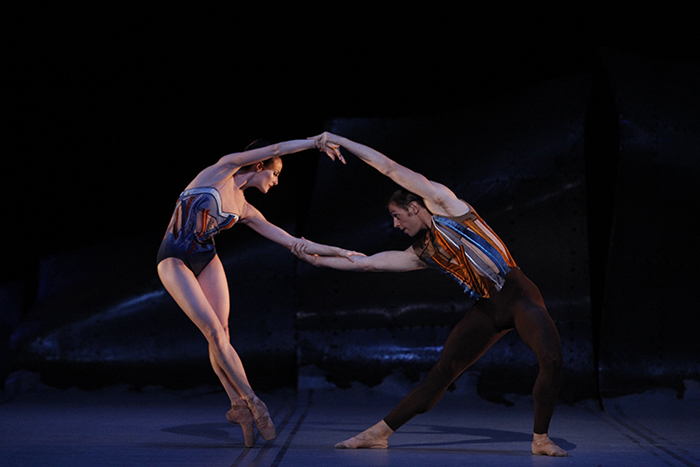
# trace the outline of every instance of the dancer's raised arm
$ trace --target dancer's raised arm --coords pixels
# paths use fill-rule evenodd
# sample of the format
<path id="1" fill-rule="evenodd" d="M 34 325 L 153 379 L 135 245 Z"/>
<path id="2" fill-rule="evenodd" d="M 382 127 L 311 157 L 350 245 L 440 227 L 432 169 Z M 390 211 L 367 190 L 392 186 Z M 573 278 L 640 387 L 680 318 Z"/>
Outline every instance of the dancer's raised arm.
<path id="1" fill-rule="evenodd" d="M 190 185 L 199 186 L 213 186 L 230 177 L 241 168 L 259 162 L 272 158 L 295 153 L 310 149 L 316 148 L 327 153 L 332 160 L 336 159 L 336 153 L 339 157 L 339 152 L 324 150 L 315 140 L 309 139 L 302 139 L 282 142 L 246 151 L 229 154 L 222 157 L 214 164 L 201 171 Z M 341 162 L 345 162 L 340 156 Z"/>
<path id="2" fill-rule="evenodd" d="M 380 422 L 351 438 L 336 444 L 336 448 L 388 448 L 388 437 L 414 417 L 431 409 L 455 380 L 510 329 L 516 329 L 528 348 L 532 349 L 539 363 L 539 370 L 532 396 L 535 414 L 531 450 L 534 455 L 566 456 L 567 452 L 552 441 L 548 435 L 549 424 L 557 401 L 561 379 L 561 342 L 556 325 L 549 315 L 537 286 L 520 270 L 503 242 L 468 204 L 457 198 L 451 190 L 395 162 L 376 150 L 331 133 L 325 133 L 315 138 L 320 148 L 330 155 L 336 155 L 342 147 L 393 180 L 404 189 L 394 192 L 387 207 L 393 218 L 394 227 L 417 239 L 406 251 L 387 251 L 359 258 L 353 263 L 337 258 L 311 255 L 299 248 L 291 249 L 296 255 L 317 266 L 360 271 L 404 271 L 429 266 L 454 279 L 473 300 L 473 306 L 455 326 L 446 340 L 439 360 L 428 373 L 423 382 L 406 396 Z"/>
<path id="3" fill-rule="evenodd" d="M 283 164 L 280 156 L 314 148 L 323 149 L 313 140 L 303 139 L 274 144 L 259 140 L 253 142 L 244 151 L 226 155 L 200 172 L 186 187 L 179 197 L 157 254 L 158 275 L 166 289 L 180 307 L 200 330 L 208 342 L 210 362 L 231 402 L 226 418 L 242 427 L 245 445 L 249 447 L 255 444 L 254 425 L 264 440 L 269 441 L 277 435 L 266 405 L 255 394 L 248 380 L 242 361 L 231 344 L 229 336 L 229 315 L 231 303 L 229 299 L 228 280 L 214 241 L 216 235 L 238 223 L 247 224 L 262 235 L 291 249 L 298 244 L 315 254 L 324 255 L 355 256 L 354 252 L 318 244 L 294 237 L 270 223 L 246 200 L 244 190 L 254 188 L 265 194 L 278 183 Z M 256 303 L 255 291 L 240 291 L 252 294 L 248 303 Z M 338 154 L 330 151 L 329 155 L 333 160 Z M 235 274 L 236 281 L 242 274 Z"/>
<path id="4" fill-rule="evenodd" d="M 430 180 L 421 174 L 403 166 L 376 150 L 341 136 L 326 132 L 314 138 L 319 148 L 324 151 L 331 157 L 338 154 L 341 146 L 407 190 L 423 198 L 431 212 L 435 214 L 454 216 L 461 215 L 468 211 L 468 207 L 463 201 L 459 200 L 451 190 L 442 184 Z"/>

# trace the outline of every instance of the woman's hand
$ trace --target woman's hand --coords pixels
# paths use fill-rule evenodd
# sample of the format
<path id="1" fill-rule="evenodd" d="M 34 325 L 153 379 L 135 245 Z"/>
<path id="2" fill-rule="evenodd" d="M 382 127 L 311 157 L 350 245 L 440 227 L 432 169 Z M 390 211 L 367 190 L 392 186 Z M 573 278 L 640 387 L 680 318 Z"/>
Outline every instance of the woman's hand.
<path id="1" fill-rule="evenodd" d="M 303 260 L 313 264 L 316 255 L 310 255 L 306 252 L 306 248 L 307 244 L 304 242 L 295 242 L 290 250 L 294 255 Z"/>
<path id="2" fill-rule="evenodd" d="M 333 246 L 323 245 L 311 242 L 303 238 L 299 241 L 295 242 L 290 250 L 297 257 L 313 264 L 318 257 L 340 257 L 354 263 L 354 256 L 366 256 L 362 253 Z"/>
<path id="3" fill-rule="evenodd" d="M 339 159 L 343 164 L 347 164 L 340 150 L 340 144 L 332 142 L 331 140 L 334 135 L 327 132 L 325 132 L 317 136 L 308 139 L 313 139 L 316 147 L 322 152 L 325 152 L 332 160 Z"/>
<path id="4" fill-rule="evenodd" d="M 356 256 L 363 256 L 361 257 L 367 256 L 364 254 L 359 252 L 348 250 L 342 248 L 336 247 L 329 247 L 336 251 L 335 252 L 335 256 L 341 257 L 346 259 L 353 263 L 355 262 L 353 257 Z"/>

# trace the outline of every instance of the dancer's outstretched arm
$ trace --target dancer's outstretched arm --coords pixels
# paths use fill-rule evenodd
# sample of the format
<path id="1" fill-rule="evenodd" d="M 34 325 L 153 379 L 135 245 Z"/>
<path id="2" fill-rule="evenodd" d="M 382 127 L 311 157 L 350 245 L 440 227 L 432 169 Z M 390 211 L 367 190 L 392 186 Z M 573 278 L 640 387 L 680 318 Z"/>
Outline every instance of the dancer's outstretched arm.
<path id="1" fill-rule="evenodd" d="M 315 140 L 306 139 L 304 140 L 292 140 L 278 143 L 246 151 L 229 154 L 222 157 L 214 164 L 206 168 L 198 174 L 192 184 L 199 186 L 213 186 L 231 176 L 242 167 L 277 156 L 282 156 L 287 154 L 291 154 L 310 149 L 317 148 L 327 153 L 333 161 L 337 156 L 341 162 L 345 163 L 339 152 L 329 151 L 321 147 Z"/>
<path id="2" fill-rule="evenodd" d="M 331 157 L 337 157 L 339 153 L 339 148 L 343 147 L 365 162 L 393 180 L 397 184 L 423 198 L 432 213 L 441 215 L 456 216 L 465 214 L 468 210 L 468 206 L 462 201 L 447 187 L 437 182 L 431 181 L 421 174 L 401 165 L 383 154 L 367 146 L 353 141 L 341 136 L 326 132 L 314 138 L 317 146 L 323 150 Z"/>
<path id="3" fill-rule="evenodd" d="M 340 257 L 342 262 L 352 262 L 357 258 L 364 256 L 360 253 L 344 249 L 338 247 L 319 244 L 303 238 L 298 238 L 291 235 L 281 228 L 271 223 L 265 218 L 261 212 L 251 205 L 247 203 L 245 216 L 241 218 L 241 223 L 247 225 L 261 235 L 285 247 L 291 251 L 295 248 L 308 252 L 308 254 L 313 255 Z"/>
<path id="4" fill-rule="evenodd" d="M 297 244 L 291 250 L 295 255 L 315 266 L 320 267 L 326 267 L 340 270 L 366 272 L 405 272 L 425 268 L 426 266 L 413 251 L 412 246 L 405 251 L 391 250 L 377 253 L 373 255 L 369 256 L 360 255 L 351 257 L 351 261 L 347 261 L 345 258 L 328 256 L 320 256 L 312 253 L 301 244 Z"/>

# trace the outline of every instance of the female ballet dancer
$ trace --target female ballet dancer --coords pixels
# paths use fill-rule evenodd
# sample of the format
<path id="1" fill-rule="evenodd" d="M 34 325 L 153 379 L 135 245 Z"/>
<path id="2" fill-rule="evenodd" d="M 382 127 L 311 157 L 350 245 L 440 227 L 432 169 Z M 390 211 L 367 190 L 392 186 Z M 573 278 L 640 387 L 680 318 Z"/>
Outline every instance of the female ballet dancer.
<path id="1" fill-rule="evenodd" d="M 254 187 L 264 194 L 277 184 L 282 167 L 281 156 L 317 147 L 313 139 L 286 141 L 272 145 L 260 140 L 250 144 L 244 152 L 229 154 L 203 170 L 194 178 L 180 195 L 157 256 L 157 268 L 160 279 L 168 292 L 208 340 L 210 361 L 231 402 L 231 408 L 226 415 L 228 420 L 242 426 L 246 448 L 255 444 L 253 421 L 263 439 L 267 441 L 277 436 L 266 406 L 255 394 L 249 383 L 241 360 L 231 344 L 228 324 L 230 307 L 229 292 L 225 272 L 215 248 L 214 236 L 237 223 L 247 225 L 263 236 L 291 250 L 295 246 L 317 255 L 333 255 L 351 259 L 353 252 L 293 237 L 282 229 L 268 222 L 258 210 L 246 201 L 244 190 Z"/>
<path id="2" fill-rule="evenodd" d="M 505 245 L 468 203 L 456 197 L 450 189 L 400 165 L 374 149 L 330 133 L 325 133 L 316 137 L 317 145 L 330 155 L 340 156 L 341 146 L 403 187 L 391 197 L 388 207 L 395 226 L 410 236 L 417 236 L 417 241 L 405 251 L 385 251 L 369 256 L 357 256 L 353 262 L 315 255 L 300 243 L 292 252 L 314 265 L 345 270 L 399 272 L 434 267 L 456 280 L 477 301 L 450 333 L 440 357 L 421 384 L 414 389 L 379 423 L 352 438 L 337 444 L 335 448 L 387 448 L 389 436 L 415 416 L 429 410 L 438 402 L 452 382 L 477 360 L 498 340 L 512 329 L 516 329 L 525 343 L 535 354 L 539 363 L 539 372 L 532 393 L 535 407 L 532 452 L 539 455 L 566 456 L 566 452 L 549 439 L 548 430 L 560 387 L 562 359 L 560 337 L 538 289 L 517 266 Z"/>

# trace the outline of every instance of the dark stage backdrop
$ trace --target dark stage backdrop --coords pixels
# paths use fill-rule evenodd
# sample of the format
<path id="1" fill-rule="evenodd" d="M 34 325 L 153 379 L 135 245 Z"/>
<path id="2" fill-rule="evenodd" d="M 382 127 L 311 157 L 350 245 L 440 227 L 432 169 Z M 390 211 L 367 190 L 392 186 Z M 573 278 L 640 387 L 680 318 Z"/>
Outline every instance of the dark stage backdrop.
<path id="1" fill-rule="evenodd" d="M 595 395 L 598 373 L 603 394 L 637 391 L 652 386 L 682 387 L 683 378 L 699 379 L 696 301 L 698 253 L 693 247 L 697 217 L 699 150 L 698 64 L 646 58 L 627 53 L 602 51 L 600 69 L 491 90 L 482 100 L 431 114 L 402 111 L 399 118 L 331 118 L 326 128 L 373 146 L 406 165 L 450 186 L 477 209 L 508 245 L 520 267 L 538 284 L 562 335 L 565 373 L 563 398 L 574 399 Z M 5 282 L 0 289 L 3 306 L 0 324 L 4 372 L 25 369 L 39 372 L 45 382 L 58 386 L 94 387 L 114 383 L 189 386 L 214 381 L 203 337 L 166 294 L 155 276 L 155 253 L 177 194 L 195 169 L 191 154 L 220 154 L 237 148 L 218 140 L 195 153 L 197 138 L 183 136 L 189 146 L 172 151 L 193 164 L 187 167 L 167 166 L 168 175 L 160 186 L 134 185 L 138 197 L 106 195 L 91 208 L 109 206 L 109 217 L 93 217 L 103 236 L 92 237 L 84 249 L 65 241 L 60 249 L 42 250 L 12 238 L 12 258 L 24 258 L 22 251 L 39 252 L 34 283 Z M 231 338 L 242 356 L 256 389 L 298 384 L 375 385 L 395 379 L 412 384 L 435 361 L 450 327 L 470 305 L 453 282 L 430 270 L 401 274 L 363 274 L 314 269 L 240 225 L 220 236 L 218 244 L 231 284 Z M 411 240 L 393 228 L 383 203 L 394 185 L 355 158 L 343 167 L 310 153 L 286 160 L 284 182 L 269 196 L 252 198 L 271 221 L 298 235 L 371 253 L 388 248 L 406 248 Z M 535 361 L 513 331 L 503 339 L 455 386 L 475 386 L 483 396 L 498 400 L 506 392 L 528 392 L 536 370 Z M 41 220 L 53 223 L 53 233 L 74 240 L 74 218 L 61 223 L 63 211 L 48 209 Z M 81 192 L 77 184 L 42 198 L 45 207 L 58 197 L 64 204 Z M 109 229 L 120 215 L 144 222 L 125 232 Z M 301 122 L 289 122 L 294 128 L 278 138 L 308 136 Z M 144 166 L 134 180 L 148 179 L 156 167 Z M 130 173 L 133 163 L 126 169 L 114 162 L 118 175 Z M 147 214 L 133 212 L 134 204 L 148 207 Z M 411 107 L 408 92 L 401 108 Z"/>
<path id="2" fill-rule="evenodd" d="M 613 225 L 606 282 L 601 338 L 601 387 L 604 393 L 612 395 L 662 385 L 676 387 L 682 395 L 684 379 L 700 377 L 700 340 L 696 337 L 700 326 L 698 298 L 700 253 L 696 247 L 698 237 L 700 190 L 698 182 L 700 175 L 700 70 L 697 63 L 675 62 L 609 51 L 602 56 L 610 75 L 619 114 L 620 159 L 615 194 Z"/>
<path id="3" fill-rule="evenodd" d="M 329 130 L 376 148 L 401 163 L 452 188 L 458 196 L 469 202 L 504 240 L 521 269 L 538 284 L 562 335 L 565 373 L 564 395 L 575 397 L 594 395 L 594 373 L 589 296 L 584 149 L 584 125 L 591 77 L 584 75 L 549 81 L 511 95 L 506 90 L 502 98 L 468 110 L 445 115 L 395 119 L 337 118 L 328 123 Z M 456 284 L 432 269 L 406 273 L 355 273 L 313 268 L 302 263 L 299 268 L 299 309 L 298 314 L 300 370 L 308 383 L 322 377 L 343 387 L 355 380 L 374 386 L 390 375 L 400 379 L 416 380 L 435 363 L 450 329 L 472 304 Z M 346 168 L 321 161 L 307 227 L 307 237 L 371 254 L 384 249 L 406 249 L 414 241 L 394 228 L 384 202 L 397 187 L 393 182 L 351 155 Z M 491 398 L 506 392 L 530 392 L 537 372 L 537 361 L 513 331 L 501 340 L 473 368 L 480 393 Z M 455 384 L 471 384 L 472 379 L 464 378 Z"/>
<path id="4" fill-rule="evenodd" d="M 450 186 L 476 208 L 509 246 L 519 265 L 540 287 L 563 336 L 566 374 L 564 394 L 569 400 L 596 394 L 589 299 L 584 148 L 584 123 L 590 86 L 589 75 L 577 75 L 541 83 L 524 90 L 504 90 L 501 98 L 461 111 L 439 115 L 396 118 L 337 118 L 328 121 L 327 129 L 373 146 L 406 165 Z M 363 274 L 314 269 L 242 226 L 219 236 L 218 245 L 229 276 L 232 302 L 231 335 L 257 388 L 296 383 L 298 367 L 302 384 L 332 383 L 344 388 L 356 381 L 373 387 L 389 376 L 411 384 L 435 362 L 449 330 L 471 305 L 457 285 L 431 270 L 400 274 Z M 92 386 L 121 381 L 178 385 L 212 381 L 204 339 L 163 290 L 154 275 L 158 236 L 120 240 L 83 250 L 54 254 L 42 259 L 37 303 L 12 336 L 22 365 L 39 370 L 51 384 Z M 394 187 L 392 182 L 350 156 L 346 167 L 321 157 L 312 194 L 290 191 L 276 199 L 277 208 L 263 211 L 283 228 L 311 239 L 371 253 L 388 248 L 406 248 L 412 240 L 393 228 L 383 202 Z M 498 399 L 503 392 L 529 392 L 537 370 L 536 362 L 514 332 L 508 335 L 473 368 L 474 379 L 465 378 L 456 384 L 476 384 L 484 396 Z"/>

